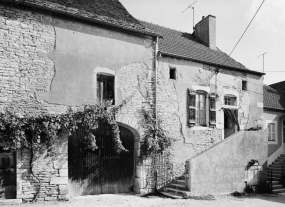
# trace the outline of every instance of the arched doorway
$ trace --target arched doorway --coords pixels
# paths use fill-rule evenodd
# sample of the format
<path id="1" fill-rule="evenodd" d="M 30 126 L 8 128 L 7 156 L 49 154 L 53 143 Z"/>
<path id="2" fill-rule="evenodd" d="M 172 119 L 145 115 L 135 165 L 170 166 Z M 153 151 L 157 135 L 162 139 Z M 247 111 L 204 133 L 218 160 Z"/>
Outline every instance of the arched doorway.
<path id="1" fill-rule="evenodd" d="M 124 146 L 129 152 L 122 152 L 118 155 L 115 151 L 110 126 L 106 124 L 101 124 L 99 128 L 93 132 L 96 138 L 96 143 L 99 148 L 94 151 L 86 150 L 84 143 L 84 128 L 80 127 L 69 137 L 68 144 L 68 156 L 69 190 L 69 195 L 72 197 L 84 195 L 89 195 L 111 193 L 122 193 L 131 192 L 132 190 L 135 172 L 135 150 L 134 146 L 135 140 L 133 133 L 125 127 L 119 126 L 121 140 Z"/>

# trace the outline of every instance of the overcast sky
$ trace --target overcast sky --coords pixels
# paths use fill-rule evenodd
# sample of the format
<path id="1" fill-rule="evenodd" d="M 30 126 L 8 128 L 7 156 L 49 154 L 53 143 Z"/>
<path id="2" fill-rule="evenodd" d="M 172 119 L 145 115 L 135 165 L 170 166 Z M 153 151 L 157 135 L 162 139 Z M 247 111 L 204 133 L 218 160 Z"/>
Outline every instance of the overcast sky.
<path id="1" fill-rule="evenodd" d="M 285 80 L 285 5 L 285 0 L 266 0 L 239 44 L 232 54 L 231 57 L 240 62 L 249 69 L 258 71 L 262 71 L 263 67 L 262 57 L 256 58 L 262 54 L 268 52 L 265 56 L 265 71 L 284 71 L 284 72 L 267 72 L 264 83 L 269 84 Z M 262 2 L 264 0 L 198 0 L 194 5 L 195 9 L 195 23 L 201 20 L 202 16 L 206 16 L 210 14 L 216 16 L 217 38 L 217 47 L 228 55 L 234 47 Z M 193 21 L 193 11 L 191 8 L 182 14 L 185 9 L 196 0 L 119 0 L 133 16 L 138 19 L 150 22 L 181 31 L 192 33 Z"/>

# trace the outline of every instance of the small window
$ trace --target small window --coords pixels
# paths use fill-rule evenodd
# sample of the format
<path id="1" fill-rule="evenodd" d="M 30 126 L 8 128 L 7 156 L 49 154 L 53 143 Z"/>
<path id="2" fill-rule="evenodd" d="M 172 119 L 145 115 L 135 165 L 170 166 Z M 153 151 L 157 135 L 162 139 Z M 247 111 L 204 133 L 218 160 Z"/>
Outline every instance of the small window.
<path id="1" fill-rule="evenodd" d="M 269 123 L 268 126 L 268 133 L 269 131 L 268 136 L 268 141 L 275 141 L 276 132 L 275 129 L 275 123 Z"/>
<path id="2" fill-rule="evenodd" d="M 236 106 L 237 105 L 236 101 L 236 97 L 232 96 L 225 96 L 224 99 L 224 105 Z"/>
<path id="3" fill-rule="evenodd" d="M 242 90 L 246 91 L 247 89 L 247 81 L 244 81 L 243 79 L 242 84 Z"/>
<path id="4" fill-rule="evenodd" d="M 102 103 L 106 101 L 112 101 L 112 104 L 115 104 L 114 95 L 114 76 L 103 75 L 101 74 L 97 74 L 97 99 L 98 103 Z"/>
<path id="5" fill-rule="evenodd" d="M 176 80 L 176 68 L 170 68 L 170 79 L 172 79 Z"/>

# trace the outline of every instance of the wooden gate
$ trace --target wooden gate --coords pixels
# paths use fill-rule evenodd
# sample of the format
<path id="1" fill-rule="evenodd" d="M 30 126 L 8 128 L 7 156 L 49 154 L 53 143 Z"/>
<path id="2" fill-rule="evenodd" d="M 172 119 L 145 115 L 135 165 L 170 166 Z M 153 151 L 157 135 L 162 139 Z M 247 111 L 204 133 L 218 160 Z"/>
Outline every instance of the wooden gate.
<path id="1" fill-rule="evenodd" d="M 109 125 L 104 124 L 92 133 L 96 136 L 96 143 L 98 147 L 95 151 L 87 150 L 84 143 L 84 128 L 80 127 L 69 137 L 68 148 L 68 157 L 69 189 L 69 195 L 72 197 L 84 195 L 88 195 L 112 193 L 124 193 L 132 191 L 135 170 L 134 159 L 134 136 L 130 130 L 120 126 L 120 136 L 124 147 L 130 151 L 126 152 L 122 152 L 118 155 L 115 151 L 112 137 L 112 133 Z"/>
<path id="2" fill-rule="evenodd" d="M 3 150 L 1 146 L 0 147 L 0 200 L 3 199 L 12 199 L 16 197 L 16 181 L 15 156 L 15 152 L 7 151 Z"/>

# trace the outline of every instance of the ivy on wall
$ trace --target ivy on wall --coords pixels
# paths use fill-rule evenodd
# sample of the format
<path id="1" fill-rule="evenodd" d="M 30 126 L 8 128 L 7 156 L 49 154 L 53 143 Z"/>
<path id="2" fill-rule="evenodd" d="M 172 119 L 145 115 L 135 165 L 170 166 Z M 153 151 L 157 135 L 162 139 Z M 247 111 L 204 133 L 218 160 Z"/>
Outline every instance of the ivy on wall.
<path id="1" fill-rule="evenodd" d="M 161 154 L 171 146 L 173 140 L 169 137 L 161 125 L 161 120 L 157 118 L 156 120 L 155 115 L 152 110 L 146 110 L 144 107 L 141 111 L 142 116 L 141 125 L 144 130 L 144 134 L 141 140 L 139 159 L 140 163 L 148 157 L 153 157 L 153 155 L 157 155 Z"/>
<path id="2" fill-rule="evenodd" d="M 3 113 L 0 113 L 0 137 L 2 142 L 4 142 L 7 147 L 13 150 L 19 149 L 23 147 L 30 149 L 39 144 L 46 145 L 49 155 L 56 155 L 56 144 L 58 141 L 58 134 L 61 132 L 67 132 L 70 134 L 79 126 L 83 126 L 85 130 L 84 137 L 87 149 L 95 150 L 98 148 L 96 144 L 96 137 L 93 135 L 92 130 L 96 130 L 100 123 L 106 123 L 111 126 L 112 132 L 112 137 L 115 143 L 115 150 L 119 153 L 122 151 L 128 151 L 124 147 L 120 139 L 119 128 L 115 119 L 115 115 L 118 109 L 115 107 L 111 107 L 110 102 L 103 103 L 105 104 L 88 105 L 84 106 L 82 110 L 75 112 L 70 108 L 66 114 L 45 114 L 21 116 L 7 110 Z"/>

